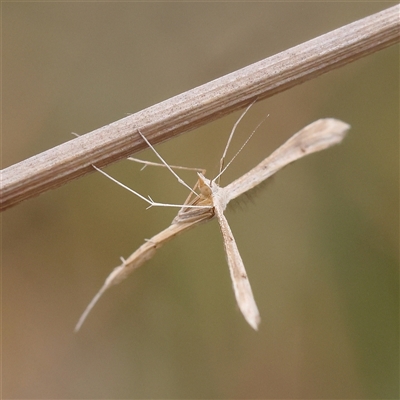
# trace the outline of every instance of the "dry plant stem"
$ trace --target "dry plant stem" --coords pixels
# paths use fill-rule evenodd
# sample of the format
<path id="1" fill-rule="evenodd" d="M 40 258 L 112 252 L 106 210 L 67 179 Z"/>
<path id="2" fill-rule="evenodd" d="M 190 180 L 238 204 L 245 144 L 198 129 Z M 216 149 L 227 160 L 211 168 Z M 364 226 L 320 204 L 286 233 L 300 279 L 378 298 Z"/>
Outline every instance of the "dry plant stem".
<path id="1" fill-rule="evenodd" d="M 400 22 L 399 16 L 400 4 L 347 25 L 251 65 L 181 94 L 51 149 L 5 169 L 1 171 L 0 211 L 6 209 L 20 202 L 93 171 L 92 164 L 102 167 L 133 154 L 145 148 L 145 144 L 137 132 L 139 127 L 151 143 L 156 144 L 193 129 L 242 107 L 255 99 L 260 100 L 271 96 L 317 76 L 398 42 Z"/>

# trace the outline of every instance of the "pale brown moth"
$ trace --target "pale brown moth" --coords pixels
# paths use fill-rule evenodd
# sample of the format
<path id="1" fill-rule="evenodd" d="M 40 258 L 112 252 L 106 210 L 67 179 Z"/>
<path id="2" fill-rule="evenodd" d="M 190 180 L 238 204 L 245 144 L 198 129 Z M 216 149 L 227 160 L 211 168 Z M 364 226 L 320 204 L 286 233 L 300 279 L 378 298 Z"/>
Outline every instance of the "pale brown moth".
<path id="1" fill-rule="evenodd" d="M 223 238 L 224 246 L 237 303 L 244 317 L 253 329 L 257 330 L 260 322 L 260 316 L 243 262 L 224 212 L 229 202 L 255 187 L 285 166 L 300 158 L 315 152 L 321 151 L 341 142 L 350 127 L 347 123 L 331 118 L 317 120 L 299 131 L 269 156 L 248 172 L 225 187 L 220 187 L 216 181 L 230 164 L 223 168 L 224 159 L 229 145 L 238 123 L 253 103 L 244 112 L 235 124 L 233 128 L 220 163 L 220 173 L 212 180 L 206 179 L 203 172 L 198 172 L 198 181 L 193 189 L 186 185 L 173 170 L 180 167 L 170 167 L 147 140 L 140 130 L 137 130 L 143 139 L 153 150 L 167 168 L 191 191 L 183 206 L 158 203 L 141 195 L 117 181 L 101 170 L 93 166 L 97 170 L 144 200 L 152 206 L 167 206 L 180 207 L 180 210 L 169 227 L 146 241 L 137 250 L 110 273 L 102 287 L 89 304 L 80 318 L 74 330 L 79 330 L 92 308 L 107 289 L 123 280 L 134 270 L 153 257 L 157 249 L 176 236 L 195 226 L 217 217 Z M 161 165 L 153 163 L 132 159 L 148 165 Z"/>

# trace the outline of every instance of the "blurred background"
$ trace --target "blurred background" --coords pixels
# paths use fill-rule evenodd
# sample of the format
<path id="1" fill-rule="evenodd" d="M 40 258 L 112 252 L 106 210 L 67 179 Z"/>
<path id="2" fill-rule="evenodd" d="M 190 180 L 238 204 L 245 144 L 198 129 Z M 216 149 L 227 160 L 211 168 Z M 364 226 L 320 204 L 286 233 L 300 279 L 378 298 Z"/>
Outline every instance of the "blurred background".
<path id="1" fill-rule="evenodd" d="M 343 144 L 298 161 L 277 174 L 256 197 L 225 212 L 242 255 L 263 320 L 257 333 L 248 326 L 236 306 L 218 225 L 214 220 L 171 241 L 129 279 L 105 293 L 77 335 L 72 332 L 81 313 L 122 256 L 126 258 L 147 239 L 169 225 L 177 209 L 147 209 L 145 203 L 96 172 L 20 204 L 2 214 L 2 332 L 3 398 L 22 398 L 200 398 L 398 398 L 398 235 L 399 47 L 393 46 L 254 105 L 241 123 L 230 152 L 232 156 L 267 113 L 267 120 L 222 178 L 223 187 L 253 167 L 303 126 L 321 117 L 337 117 L 353 126 Z M 70 132 L 83 134 L 216 78 L 395 4 L 387 2 L 253 3 L 55 3 L 11 2 L 2 4 L 2 169 L 74 138 Z M 172 164 L 207 168 L 209 178 L 214 175 L 228 134 L 241 112 L 235 113 L 159 146 L 158 151 Z M 161 202 L 182 203 L 188 192 L 161 168 L 141 168 L 133 162 L 124 161 L 107 168 L 107 172 L 143 194 Z M 195 184 L 194 173 L 181 174 L 189 184 Z M 155 160 L 148 150 L 136 156 Z"/>

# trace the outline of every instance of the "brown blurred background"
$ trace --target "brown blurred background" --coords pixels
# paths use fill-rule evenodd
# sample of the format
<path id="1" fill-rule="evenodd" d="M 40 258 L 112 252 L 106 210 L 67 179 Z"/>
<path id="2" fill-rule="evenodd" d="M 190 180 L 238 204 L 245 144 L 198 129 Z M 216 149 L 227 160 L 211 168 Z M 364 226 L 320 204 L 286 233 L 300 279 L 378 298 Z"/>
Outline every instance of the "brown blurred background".
<path id="1" fill-rule="evenodd" d="M 77 335 L 72 332 L 77 319 L 111 270 L 145 240 L 169 225 L 177 210 L 153 209 L 99 174 L 90 175 L 14 207 L 2 214 L 2 328 L 3 398 L 134 398 L 398 398 L 398 215 L 399 49 L 396 45 L 254 105 L 240 126 L 231 151 L 232 155 L 262 118 L 270 116 L 223 177 L 223 186 L 252 167 L 303 126 L 321 117 L 339 117 L 353 127 L 342 145 L 304 159 L 281 171 L 253 201 L 226 213 L 243 258 L 263 320 L 257 334 L 245 323 L 235 303 L 218 225 L 215 220 L 174 240 L 125 282 L 106 293 Z M 2 3 L 2 158 L 3 168 L 72 139 L 71 132 L 83 134 L 168 98 L 387 7 L 395 3 L 10 3 Z M 213 176 L 227 136 L 240 113 L 236 113 L 157 147 L 169 163 L 206 168 Z M 108 172 L 141 193 L 163 202 L 182 202 L 188 193 L 165 170 L 144 169 L 126 160 L 108 168 Z M 193 173 L 182 174 L 190 185 L 196 180 Z M 139 156 L 154 159 L 148 150 Z"/>

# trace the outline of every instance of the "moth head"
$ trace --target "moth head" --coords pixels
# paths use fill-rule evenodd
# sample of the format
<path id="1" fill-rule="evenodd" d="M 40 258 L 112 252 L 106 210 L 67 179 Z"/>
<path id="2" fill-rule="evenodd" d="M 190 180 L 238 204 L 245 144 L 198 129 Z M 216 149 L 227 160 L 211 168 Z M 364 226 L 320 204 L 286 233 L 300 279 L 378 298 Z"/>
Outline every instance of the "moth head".
<path id="1" fill-rule="evenodd" d="M 204 197 L 208 197 L 211 196 L 212 192 L 211 185 L 211 181 L 204 177 L 205 176 L 201 173 L 198 173 L 199 180 L 198 183 L 198 187 L 201 193 Z"/>

